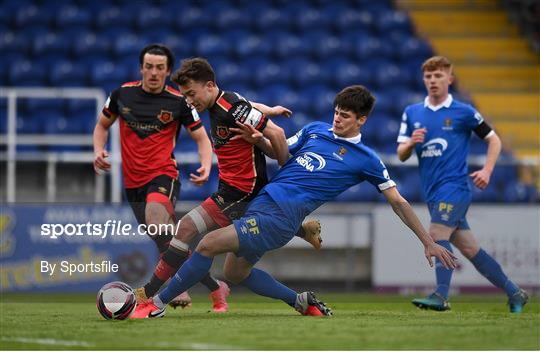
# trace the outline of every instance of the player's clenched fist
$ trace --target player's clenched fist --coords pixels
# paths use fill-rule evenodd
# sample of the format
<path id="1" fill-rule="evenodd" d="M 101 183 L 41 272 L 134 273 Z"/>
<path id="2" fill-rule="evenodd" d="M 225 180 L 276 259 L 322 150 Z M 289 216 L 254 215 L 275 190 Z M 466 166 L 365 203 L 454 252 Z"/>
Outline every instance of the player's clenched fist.
<path id="1" fill-rule="evenodd" d="M 111 167 L 111 164 L 105 159 L 110 155 L 104 150 L 95 153 L 94 164 L 94 169 L 96 173 L 97 174 L 101 174 L 105 171 L 109 171 Z"/>
<path id="2" fill-rule="evenodd" d="M 414 144 L 423 143 L 425 139 L 425 135 L 427 131 L 426 128 L 421 128 L 414 130 L 411 136 L 411 140 Z"/>

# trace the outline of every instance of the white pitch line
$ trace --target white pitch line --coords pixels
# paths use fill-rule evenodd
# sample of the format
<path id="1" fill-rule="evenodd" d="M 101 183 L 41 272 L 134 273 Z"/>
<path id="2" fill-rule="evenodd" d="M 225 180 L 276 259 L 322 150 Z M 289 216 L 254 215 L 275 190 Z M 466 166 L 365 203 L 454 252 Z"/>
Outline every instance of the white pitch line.
<path id="1" fill-rule="evenodd" d="M 61 340 L 50 338 L 36 338 L 14 337 L 15 338 L 2 337 L 1 340 L 8 342 L 15 342 L 28 343 L 48 345 L 74 346 L 90 347 L 92 345 L 86 342 L 82 341 L 65 340 Z"/>

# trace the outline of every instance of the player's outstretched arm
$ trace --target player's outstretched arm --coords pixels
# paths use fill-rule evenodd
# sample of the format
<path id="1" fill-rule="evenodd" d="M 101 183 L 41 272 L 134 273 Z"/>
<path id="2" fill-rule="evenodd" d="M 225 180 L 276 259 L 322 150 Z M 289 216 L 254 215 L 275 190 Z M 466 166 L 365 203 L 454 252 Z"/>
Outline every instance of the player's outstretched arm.
<path id="1" fill-rule="evenodd" d="M 288 147 L 283 129 L 275 124 L 269 119 L 263 132 L 258 131 L 252 126 L 248 124 L 243 124 L 237 121 L 238 128 L 231 128 L 229 129 L 237 134 L 230 139 L 233 140 L 242 138 L 248 142 L 255 145 L 262 150 L 264 154 L 273 159 L 277 160 L 279 165 L 283 165 L 288 160 L 289 156 Z"/>
<path id="2" fill-rule="evenodd" d="M 481 189 L 485 189 L 489 185 L 490 178 L 502 148 L 502 144 L 500 138 L 493 132 L 488 136 L 484 139 L 488 145 L 488 148 L 486 157 L 486 161 L 482 169 L 472 173 L 470 175 L 472 179 L 475 186 Z"/>
<path id="3" fill-rule="evenodd" d="M 446 268 L 456 268 L 456 263 L 455 262 L 456 258 L 452 253 L 443 247 L 435 243 L 423 226 L 410 205 L 405 198 L 401 196 L 395 187 L 392 187 L 383 191 L 383 194 L 392 207 L 394 211 L 400 218 L 417 236 L 424 246 L 424 252 L 430 266 L 433 267 L 432 256 L 439 258 L 439 259 Z"/>
<path id="4" fill-rule="evenodd" d="M 116 116 L 110 118 L 106 117 L 103 113 L 100 113 L 93 134 L 94 160 L 94 169 L 97 174 L 101 174 L 101 170 L 108 171 L 111 166 L 109 162 L 105 160 L 108 156 L 108 152 L 104 149 L 107 142 L 109 130 L 112 125 L 116 119 Z"/>
<path id="5" fill-rule="evenodd" d="M 292 115 L 292 111 L 289 109 L 279 105 L 273 106 L 275 107 L 270 107 L 264 104 L 250 101 L 250 103 L 252 107 L 260 111 L 264 114 L 270 116 L 275 116 L 282 115 L 286 117 L 290 117 Z"/>
<path id="6" fill-rule="evenodd" d="M 211 169 L 212 161 L 212 149 L 210 141 L 206 132 L 205 127 L 199 128 L 194 131 L 188 130 L 189 135 L 196 143 L 198 148 L 198 152 L 199 158 L 201 165 L 197 170 L 198 175 L 190 172 L 190 181 L 199 186 L 203 185 L 204 183 L 208 181 Z"/>

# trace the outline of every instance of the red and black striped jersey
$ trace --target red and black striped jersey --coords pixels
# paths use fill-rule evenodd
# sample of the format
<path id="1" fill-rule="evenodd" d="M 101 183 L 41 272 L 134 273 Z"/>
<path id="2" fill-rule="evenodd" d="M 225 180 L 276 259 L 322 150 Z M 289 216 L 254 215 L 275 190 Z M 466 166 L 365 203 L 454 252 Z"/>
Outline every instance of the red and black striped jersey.
<path id="1" fill-rule="evenodd" d="M 140 187 L 159 175 L 167 175 L 173 178 L 178 178 L 177 164 L 173 152 L 181 125 L 192 131 L 202 127 L 202 123 L 196 111 L 189 106 L 183 96 L 176 90 L 166 85 L 160 93 L 154 94 L 143 91 L 141 81 L 124 83 L 122 86 L 111 93 L 103 109 L 103 114 L 108 117 L 119 116 L 122 160 L 122 169 L 124 177 L 124 184 L 126 188 L 133 188 Z"/>
<path id="2" fill-rule="evenodd" d="M 246 193 L 255 193 L 268 182 L 266 171 L 266 158 L 261 150 L 243 139 L 229 140 L 234 135 L 228 128 L 237 127 L 236 121 L 251 125 L 259 131 L 263 131 L 267 123 L 267 117 L 257 109 L 253 108 L 249 102 L 239 94 L 220 90 L 216 102 L 209 110 L 211 125 L 211 136 L 214 152 L 217 156 L 220 180 Z"/>

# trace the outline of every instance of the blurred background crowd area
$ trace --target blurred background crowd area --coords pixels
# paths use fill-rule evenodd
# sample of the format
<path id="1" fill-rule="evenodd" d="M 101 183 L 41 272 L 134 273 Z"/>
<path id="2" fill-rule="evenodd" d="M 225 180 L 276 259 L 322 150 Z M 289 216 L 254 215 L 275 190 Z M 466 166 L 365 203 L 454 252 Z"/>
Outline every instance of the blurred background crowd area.
<path id="1" fill-rule="evenodd" d="M 176 68 L 183 57 L 202 56 L 207 58 L 215 69 L 220 88 L 239 92 L 251 101 L 288 106 L 295 112 L 291 119 L 275 118 L 289 136 L 311 121 L 332 119 L 334 95 L 347 85 L 362 84 L 374 92 L 378 103 L 363 130 L 363 141 L 380 153 L 404 196 L 412 202 L 422 201 L 417 171 L 411 163 L 400 165 L 395 155 L 397 135 L 402 113 L 406 105 L 423 100 L 425 94 L 420 67 L 423 61 L 434 54 L 445 55 L 454 63 L 456 79 L 452 93 L 456 98 L 473 104 L 494 127 L 504 141 L 504 150 L 489 187 L 484 192 L 474 191 L 475 200 L 483 202 L 538 202 L 540 146 L 540 2 L 535 0 L 448 0 L 434 1 L 412 0 L 298 0 L 135 1 L 103 0 L 90 2 L 79 0 L 2 0 L 0 4 L 0 78 L 2 89 L 0 101 L 0 150 L 1 178 L 5 181 L 6 168 L 12 155 L 16 164 L 17 194 L 14 201 L 92 201 L 99 181 L 93 174 L 91 135 L 101 100 L 64 97 L 43 98 L 35 90 L 31 98 L 12 88 L 101 88 L 104 98 L 121 83 L 140 79 L 138 56 L 142 47 L 154 41 L 169 45 L 176 55 Z M 183 133 L 176 145 L 176 156 L 183 180 L 181 199 L 196 200 L 205 198 L 217 188 L 217 171 L 214 166 L 210 183 L 201 188 L 193 187 L 184 178 L 196 167 L 195 144 Z M 341 201 L 379 202 L 383 199 L 368 185 L 359 185 L 340 196 Z M 471 170 L 480 168 L 486 144 L 473 135 L 471 139 Z M 8 133 L 8 96 L 16 94 L 15 127 Z M 17 144 L 15 154 L 8 154 L 8 143 L 15 133 Z M 2 201 L 6 200 L 7 183 L 1 181 Z"/>

